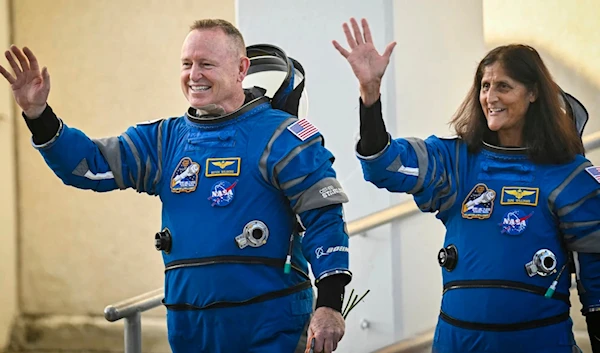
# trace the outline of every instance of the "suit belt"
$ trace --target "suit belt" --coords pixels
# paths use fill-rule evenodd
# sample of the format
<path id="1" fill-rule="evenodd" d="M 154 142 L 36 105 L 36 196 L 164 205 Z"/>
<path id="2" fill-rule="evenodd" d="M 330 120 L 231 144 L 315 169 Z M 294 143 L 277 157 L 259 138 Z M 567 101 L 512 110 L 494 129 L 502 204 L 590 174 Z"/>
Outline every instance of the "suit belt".
<path id="1" fill-rule="evenodd" d="M 508 324 L 500 324 L 473 322 L 461 320 L 452 317 L 440 309 L 440 318 L 446 322 L 454 326 L 466 329 L 486 331 L 514 331 L 530 329 L 559 323 L 566 320 L 571 316 L 568 311 L 548 318 Z M 445 283 L 443 293 L 455 289 L 492 288 L 514 289 L 544 296 L 548 288 L 545 288 L 515 281 L 501 280 L 466 280 L 462 281 L 453 281 Z M 568 295 L 561 293 L 555 292 L 551 299 L 563 301 L 570 307 L 570 301 Z"/>
<path id="2" fill-rule="evenodd" d="M 570 317 L 570 313 L 568 311 L 548 318 L 508 324 L 502 324 L 484 323 L 465 321 L 454 318 L 445 313 L 444 311 L 440 310 L 440 318 L 446 322 L 454 326 L 466 329 L 482 331 L 500 331 L 504 332 L 509 331 L 514 331 L 531 329 L 556 324 L 565 321 Z"/>
<path id="3" fill-rule="evenodd" d="M 312 287 L 312 283 L 308 274 L 297 265 L 292 262 L 292 268 L 303 276 L 306 280 L 291 287 L 259 295 L 243 301 L 220 302 L 216 302 L 200 307 L 189 303 L 175 304 L 166 304 L 163 298 L 163 303 L 168 310 L 200 310 L 235 307 L 253 304 L 289 295 Z M 278 259 L 262 257 L 234 256 L 216 256 L 214 257 L 209 257 L 193 259 L 178 260 L 166 264 L 165 268 L 165 272 L 173 269 L 189 267 L 193 267 L 216 264 L 236 264 L 265 265 L 281 269 L 283 271 L 285 261 Z"/>
<path id="4" fill-rule="evenodd" d="M 285 260 L 272 258 L 262 257 L 236 256 L 229 255 L 231 256 L 217 256 L 173 261 L 165 265 L 165 272 L 178 268 L 202 266 L 216 264 L 236 264 L 265 265 L 277 268 L 283 269 L 285 264 Z M 305 278 L 310 279 L 309 275 L 298 265 L 292 261 L 291 267 Z"/>
<path id="5" fill-rule="evenodd" d="M 457 289 L 489 288 L 499 288 L 523 291 L 544 296 L 548 288 L 541 287 L 520 282 L 504 280 L 463 280 L 461 281 L 452 281 L 445 284 L 444 283 L 443 294 L 450 290 Z M 556 300 L 560 300 L 564 302 L 570 307 L 569 295 L 557 292 L 555 292 L 551 298 Z"/>
<path id="6" fill-rule="evenodd" d="M 291 287 L 259 295 L 243 301 L 224 301 L 216 302 L 200 307 L 188 303 L 178 304 L 166 304 L 163 298 L 163 303 L 168 310 L 178 311 L 185 310 L 190 310 L 197 311 L 210 309 L 227 308 L 243 306 L 258 303 L 285 296 L 307 289 L 311 288 L 312 284 L 310 280 L 307 280 Z"/>

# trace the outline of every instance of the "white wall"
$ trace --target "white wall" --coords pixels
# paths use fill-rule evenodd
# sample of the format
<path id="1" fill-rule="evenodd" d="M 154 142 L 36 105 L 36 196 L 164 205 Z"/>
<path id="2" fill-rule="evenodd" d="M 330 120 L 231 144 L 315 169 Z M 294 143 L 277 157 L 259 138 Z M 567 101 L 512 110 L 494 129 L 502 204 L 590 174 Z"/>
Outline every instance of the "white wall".
<path id="1" fill-rule="evenodd" d="M 397 0 L 394 4 L 394 33 L 401 50 L 395 53 L 396 74 L 395 79 L 396 84 L 397 130 L 391 133 L 398 137 L 414 136 L 425 138 L 433 134 L 444 136 L 451 135 L 448 122 L 468 92 L 478 63 L 485 54 L 481 0 L 448 0 L 444 1 L 428 0 L 417 1 Z M 444 226 L 431 214 L 421 214 L 404 221 L 397 222 L 393 225 L 394 243 L 394 289 L 395 295 L 396 339 L 401 339 L 432 328 L 437 320 L 442 289 L 440 268 L 436 259 L 437 253 L 443 244 Z"/>
<path id="2" fill-rule="evenodd" d="M 392 5 L 390 1 L 379 0 L 365 1 L 351 0 L 319 1 L 315 0 L 297 1 L 258 0 L 258 1 L 237 1 L 238 25 L 245 37 L 247 45 L 262 43 L 274 44 L 285 50 L 288 55 L 300 61 L 307 73 L 306 84 L 309 100 L 308 118 L 324 133 L 326 145 L 336 156 L 335 168 L 339 179 L 351 199 L 346 208 L 346 219 L 350 220 L 392 205 L 390 195 L 366 184 L 363 180 L 359 163 L 354 154 L 354 147 L 358 133 L 358 86 L 349 66 L 333 47 L 330 40 L 337 39 L 341 44 L 346 44 L 341 25 L 352 16 L 369 19 L 378 49 L 384 48 L 386 43 L 392 40 Z M 368 298 L 352 312 L 347 321 L 347 333 L 338 352 L 364 352 L 392 342 L 394 334 L 392 303 L 392 285 L 390 224 L 368 233 L 367 238 L 353 237 L 350 246 L 361 251 L 351 251 L 351 268 L 355 278 L 347 288 L 347 294 L 353 288 L 360 294 L 371 288 Z M 383 91 L 384 97 L 393 96 L 392 75 L 387 75 Z M 393 116 L 393 101 L 386 98 L 384 108 L 387 118 Z M 363 317 L 371 322 L 371 329 L 364 331 L 360 329 L 360 321 Z"/>
<path id="3" fill-rule="evenodd" d="M 341 24 L 352 16 L 364 17 L 370 20 L 372 30 L 376 35 L 377 46 L 381 48 L 392 39 L 392 28 L 383 26 L 391 21 L 391 1 L 377 0 L 367 2 L 354 0 L 332 0 L 324 1 L 310 0 L 297 2 L 270 0 L 249 1 L 237 1 L 237 11 L 238 25 L 244 36 L 247 45 L 262 43 L 274 44 L 285 50 L 288 55 L 300 61 L 307 73 L 306 86 L 310 100 L 309 105 L 308 117 L 324 133 L 326 145 L 337 157 L 335 164 L 339 179 L 346 187 L 353 197 L 361 197 L 355 195 L 351 186 L 355 182 L 364 183 L 358 161 L 354 154 L 355 139 L 358 135 L 358 87 L 350 69 L 344 58 L 339 55 L 331 43 L 334 38 L 345 45 Z M 378 204 L 365 203 L 359 207 L 348 207 L 346 216 L 350 219 L 378 209 Z M 373 200 L 373 194 L 363 195 L 365 201 Z M 388 93 L 390 80 L 384 92 L 384 96 Z M 380 196 L 386 197 L 387 193 L 382 192 Z M 387 100 L 388 105 L 393 105 Z"/>
<path id="4" fill-rule="evenodd" d="M 327 146 L 337 157 L 334 167 L 351 201 L 346 207 L 347 220 L 351 221 L 409 198 L 379 190 L 364 181 L 354 149 L 358 132 L 358 86 L 349 66 L 331 45 L 333 38 L 345 45 L 341 24 L 352 16 L 369 20 L 377 49 L 382 51 L 392 39 L 398 42 L 392 62 L 384 79 L 382 99 L 387 127 L 396 136 L 427 136 L 434 133 L 447 134 L 447 122 L 467 91 L 476 65 L 483 54 L 483 44 L 481 2 L 477 0 L 427 1 L 356 0 L 298 1 L 257 0 L 237 2 L 238 24 L 248 44 L 266 43 L 278 45 L 303 64 L 307 73 L 307 91 L 310 99 L 308 117 L 324 134 Z M 352 312 L 347 321 L 347 332 L 338 351 L 351 353 L 370 351 L 434 326 L 438 311 L 441 288 L 440 270 L 435 258 L 443 235 L 442 225 L 431 215 L 418 215 L 411 219 L 382 227 L 351 239 L 351 268 L 354 274 L 353 282 L 347 287 L 347 293 L 353 288 L 360 294 L 371 288 L 370 296 Z M 370 322 L 369 328 L 363 330 L 360 326 L 362 318 Z"/>

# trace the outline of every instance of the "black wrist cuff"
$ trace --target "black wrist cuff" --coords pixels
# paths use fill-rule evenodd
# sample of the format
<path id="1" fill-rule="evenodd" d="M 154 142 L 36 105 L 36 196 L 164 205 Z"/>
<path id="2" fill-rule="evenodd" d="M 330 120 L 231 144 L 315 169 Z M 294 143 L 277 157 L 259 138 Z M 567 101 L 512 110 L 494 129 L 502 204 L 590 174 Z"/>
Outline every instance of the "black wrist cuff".
<path id="1" fill-rule="evenodd" d="M 28 119 L 23 111 L 22 116 L 24 118 L 27 125 L 32 134 L 34 144 L 39 145 L 46 143 L 52 139 L 57 133 L 60 127 L 60 123 L 57 117 L 54 113 L 51 107 L 48 104 L 45 109 L 39 117 L 35 119 Z"/>
<path id="2" fill-rule="evenodd" d="M 591 344 L 593 353 L 600 353 L 600 312 L 591 312 L 586 314 L 585 319 L 586 317 L 587 328 L 590 339 Z"/>
<path id="3" fill-rule="evenodd" d="M 360 101 L 360 140 L 357 146 L 357 152 L 363 156 L 371 156 L 376 154 L 384 149 L 388 142 L 388 135 L 382 115 L 381 99 L 379 99 L 369 107 L 366 107 L 363 103 L 361 98 Z"/>
<path id="4" fill-rule="evenodd" d="M 331 308 L 341 313 L 345 291 L 345 286 L 347 282 L 345 275 L 334 275 L 321 279 L 316 285 L 318 293 L 316 304 L 316 309 L 323 306 Z"/>

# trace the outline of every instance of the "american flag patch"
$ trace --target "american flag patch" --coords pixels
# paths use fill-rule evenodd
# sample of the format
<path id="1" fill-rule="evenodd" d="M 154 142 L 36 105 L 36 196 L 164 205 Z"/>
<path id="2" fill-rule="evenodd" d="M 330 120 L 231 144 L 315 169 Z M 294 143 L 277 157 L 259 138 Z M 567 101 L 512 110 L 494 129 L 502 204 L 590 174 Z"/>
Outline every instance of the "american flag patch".
<path id="1" fill-rule="evenodd" d="M 291 125 L 286 128 L 302 141 L 304 141 L 320 131 L 306 119 L 302 119 L 297 121 Z"/>
<path id="2" fill-rule="evenodd" d="M 594 166 L 584 169 L 599 183 L 600 183 L 600 167 Z"/>

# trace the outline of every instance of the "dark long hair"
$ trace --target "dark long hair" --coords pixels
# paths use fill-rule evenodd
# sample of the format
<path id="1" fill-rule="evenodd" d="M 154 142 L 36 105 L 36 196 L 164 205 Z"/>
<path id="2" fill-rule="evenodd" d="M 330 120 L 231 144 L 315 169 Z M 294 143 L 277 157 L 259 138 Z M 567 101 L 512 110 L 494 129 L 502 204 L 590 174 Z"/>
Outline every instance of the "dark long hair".
<path id="1" fill-rule="evenodd" d="M 470 151 L 475 152 L 481 149 L 483 141 L 498 145 L 497 133 L 489 129 L 479 98 L 481 87 L 481 82 L 485 68 L 496 63 L 500 63 L 508 76 L 526 86 L 528 90 L 537 93 L 537 99 L 530 105 L 526 114 L 522 135 L 522 140 L 527 148 L 529 158 L 534 162 L 548 164 L 557 164 L 569 162 L 578 154 L 584 154 L 584 148 L 569 109 L 565 110 L 561 109 L 561 90 L 552 78 L 547 68 L 536 50 L 530 46 L 514 44 L 495 48 L 486 55 L 479 64 L 469 93 L 450 122 L 457 134 L 467 143 Z"/>

